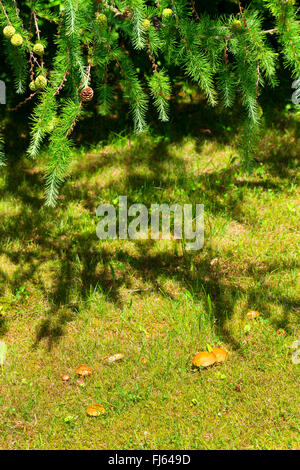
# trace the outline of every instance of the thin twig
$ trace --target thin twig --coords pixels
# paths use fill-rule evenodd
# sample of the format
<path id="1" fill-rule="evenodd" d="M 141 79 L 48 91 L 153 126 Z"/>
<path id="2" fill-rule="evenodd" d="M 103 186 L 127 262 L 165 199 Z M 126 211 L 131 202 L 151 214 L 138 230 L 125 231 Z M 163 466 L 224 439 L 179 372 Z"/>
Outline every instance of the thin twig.
<path id="1" fill-rule="evenodd" d="M 38 20 L 35 12 L 33 9 L 33 15 L 34 21 L 36 32 L 37 37 L 40 42 L 40 32 L 41 32 L 38 25 Z M 44 64 L 43 55 L 41 58 L 41 68 L 43 72 Z"/>
<path id="2" fill-rule="evenodd" d="M 11 22 L 5 9 L 4 5 L 3 5 L 1 0 L 0 0 L 0 4 L 2 8 L 4 14 L 6 18 L 10 25 L 11 25 Z"/>
<path id="3" fill-rule="evenodd" d="M 158 66 L 156 62 L 149 42 L 146 43 L 147 47 L 147 52 L 150 60 L 152 64 L 153 73 L 157 73 L 158 71 Z"/>
<path id="4" fill-rule="evenodd" d="M 13 108 L 8 108 L 8 111 L 15 111 L 25 104 L 33 98 L 37 93 L 38 92 L 35 92 L 33 93 L 23 101 L 21 102 Z"/>
<path id="5" fill-rule="evenodd" d="M 196 10 L 195 6 L 195 2 L 194 0 L 190 0 L 190 2 L 189 2 L 192 8 L 192 12 L 198 22 L 200 22 L 201 21 L 199 16 Z"/>
<path id="6" fill-rule="evenodd" d="M 59 94 L 64 87 L 65 85 L 66 80 L 67 82 L 67 76 L 71 73 L 67 70 L 69 69 L 66 69 L 65 73 L 60 85 L 58 87 L 55 93 L 55 95 L 59 95 Z"/>

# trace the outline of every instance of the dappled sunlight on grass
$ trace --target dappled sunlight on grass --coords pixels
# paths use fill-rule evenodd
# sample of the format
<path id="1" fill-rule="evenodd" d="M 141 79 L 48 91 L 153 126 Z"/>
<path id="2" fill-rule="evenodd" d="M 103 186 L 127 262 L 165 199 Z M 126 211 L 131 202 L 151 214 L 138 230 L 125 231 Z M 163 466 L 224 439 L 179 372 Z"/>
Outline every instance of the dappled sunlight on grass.
<path id="1" fill-rule="evenodd" d="M 8 344 L 9 352 L 1 383 L 1 448 L 229 448 L 297 448 L 297 371 L 291 363 L 289 345 L 298 334 L 297 247 L 299 243 L 295 159 L 299 153 L 299 140 L 293 126 L 279 138 L 276 129 L 265 136 L 257 159 L 262 161 L 249 176 L 241 170 L 235 146 L 209 135 L 173 142 L 161 137 L 121 137 L 105 146 L 95 146 L 86 152 L 81 150 L 62 191 L 59 205 L 54 209 L 44 208 L 42 191 L 43 161 L 35 171 L 20 164 L 1 176 L 0 316 L 0 334 Z M 96 235 L 96 207 L 103 202 L 118 204 L 118 195 L 128 195 L 128 204 L 140 202 L 149 207 L 153 203 L 203 203 L 205 207 L 205 246 L 201 252 L 186 252 L 182 241 L 173 241 L 99 241 Z M 221 366 L 194 373 L 190 369 L 192 355 L 208 345 L 225 345 L 230 354 L 229 360 Z M 74 371 L 79 363 L 88 364 L 95 370 L 84 389 L 75 382 Z M 85 414 L 86 406 L 94 402 L 104 403 L 108 414 L 92 422 Z M 104 358 L 120 351 L 125 357 L 119 364 L 104 365 Z M 259 320 L 248 322 L 245 314 L 254 309 L 262 312 Z M 59 377 L 68 371 L 72 376 L 72 383 L 64 384 Z M 275 332 L 282 327 L 286 333 L 282 338 Z M 283 161 L 285 166 L 278 173 L 277 164 Z M 72 415 L 71 426 L 65 418 Z"/>

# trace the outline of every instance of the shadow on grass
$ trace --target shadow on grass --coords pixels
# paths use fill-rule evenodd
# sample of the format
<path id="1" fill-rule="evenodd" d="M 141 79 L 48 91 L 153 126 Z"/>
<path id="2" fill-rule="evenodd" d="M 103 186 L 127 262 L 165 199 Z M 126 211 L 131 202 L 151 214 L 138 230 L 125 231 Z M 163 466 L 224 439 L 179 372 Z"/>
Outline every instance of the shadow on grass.
<path id="1" fill-rule="evenodd" d="M 183 287 L 190 290 L 196 300 L 203 299 L 203 294 L 211 299 L 218 334 L 232 344 L 236 350 L 239 346 L 225 326 L 225 321 L 231 316 L 238 298 L 243 294 L 247 296 L 249 310 L 255 305 L 269 315 L 265 299 L 276 302 L 283 308 L 284 316 L 275 327 L 288 328 L 290 311 L 298 307 L 298 303 L 282 295 L 275 298 L 273 292 L 254 288 L 237 288 L 234 280 L 215 269 L 211 262 L 218 255 L 208 242 L 204 250 L 199 254 L 184 252 L 175 254 L 165 251 L 154 255 L 149 252 L 152 241 L 136 242 L 137 254 L 133 255 L 121 247 L 113 252 L 108 243 L 98 243 L 95 233 L 66 233 L 61 239 L 53 235 L 48 226 L 59 220 L 59 207 L 55 209 L 45 209 L 39 192 L 42 182 L 41 172 L 25 172 L 16 161 L 23 155 L 25 136 L 15 151 L 15 160 L 10 159 L 6 172 L 6 184 L 2 191 L 6 198 L 13 197 L 21 208 L 19 214 L 9 217 L 5 227 L 1 227 L 1 239 L 12 240 L 11 248 L 0 248 L 0 254 L 5 254 L 11 262 L 18 266 L 9 286 L 13 292 L 35 276 L 37 269 L 48 259 L 59 260 L 59 269 L 56 275 L 55 286 L 50 292 L 41 280 L 36 287 L 52 306 L 38 326 L 34 348 L 43 339 L 47 339 L 49 349 L 64 333 L 64 326 L 75 317 L 79 308 L 72 303 L 72 291 L 75 283 L 79 301 L 86 301 L 95 289 L 100 289 L 106 299 L 122 308 L 123 304 L 119 289 L 135 290 L 137 278 L 140 283 L 150 285 L 153 292 L 164 293 L 163 281 L 175 280 Z M 182 187 L 191 202 L 204 202 L 207 212 L 213 215 L 231 214 L 231 220 L 244 223 L 243 205 L 245 189 L 257 187 L 266 190 L 283 191 L 294 168 L 294 143 L 279 145 L 268 156 L 264 163 L 270 175 L 275 174 L 277 179 L 269 178 L 252 182 L 238 178 L 235 166 L 197 175 L 192 182 L 197 186 L 191 188 L 191 182 L 180 169 L 184 167 L 184 160 L 170 152 L 168 142 L 182 142 L 187 135 L 196 137 L 196 150 L 200 155 L 204 144 L 210 139 L 223 144 L 229 143 L 233 136 L 232 129 L 236 128 L 237 119 L 232 113 L 225 126 L 217 112 L 208 114 L 202 105 L 179 105 L 176 113 L 177 120 L 165 127 L 165 138 L 158 143 L 122 150 L 122 186 L 127 188 L 128 204 L 136 202 L 137 194 L 142 196 L 142 202 L 149 207 L 155 200 L 153 188 L 162 185 L 168 189 L 176 185 Z M 64 205 L 71 203 L 83 204 L 90 214 L 94 214 L 99 195 L 98 182 L 77 186 L 72 183 L 80 181 L 82 170 L 90 179 L 99 170 L 114 166 L 117 156 L 115 152 L 108 154 L 92 155 L 81 168 L 81 162 L 63 189 Z M 102 131 L 97 135 L 98 121 L 92 123 L 89 119 L 78 127 L 75 137 L 80 144 L 83 135 L 92 147 L 116 125 L 113 118 L 109 123 L 101 118 Z M 268 274 L 279 268 L 285 269 L 274 260 L 258 271 L 250 263 L 240 276 L 250 277 L 260 286 Z M 118 181 L 109 184 L 111 194 L 121 194 L 120 185 Z M 168 161 L 179 170 L 175 175 L 169 175 L 164 169 Z M 117 261 L 126 266 L 116 274 L 113 265 Z M 139 173 L 139 167 L 142 163 L 147 166 L 146 175 Z M 7 282 L 4 273 L 0 269 L 0 281 Z M 199 134 L 199 129 L 209 129 L 211 133 Z M 75 258 L 80 259 L 81 268 L 79 274 Z M 32 240 L 38 248 L 25 247 Z M 103 268 L 101 275 L 97 270 L 100 262 Z M 0 333 L 5 333 L 0 323 Z M 233 189 L 233 185 L 239 188 L 238 192 Z M 21 248 L 14 248 L 14 242 Z M 129 272 L 134 272 L 134 279 Z M 224 193 L 228 196 L 225 202 Z"/>

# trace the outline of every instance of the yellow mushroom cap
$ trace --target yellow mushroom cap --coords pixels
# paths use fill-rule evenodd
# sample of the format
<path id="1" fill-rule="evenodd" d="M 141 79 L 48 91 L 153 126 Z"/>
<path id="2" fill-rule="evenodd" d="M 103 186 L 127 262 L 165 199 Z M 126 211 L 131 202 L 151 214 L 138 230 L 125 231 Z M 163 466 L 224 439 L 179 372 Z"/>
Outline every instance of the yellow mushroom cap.
<path id="1" fill-rule="evenodd" d="M 213 347 L 215 348 L 212 348 L 212 352 L 214 353 L 216 357 L 216 361 L 218 362 L 222 362 L 226 360 L 228 356 L 228 353 L 225 349 L 217 347 Z"/>
<path id="2" fill-rule="evenodd" d="M 214 364 L 217 360 L 217 358 L 215 354 L 213 352 L 201 351 L 195 355 L 192 361 L 193 365 L 197 367 L 209 367 L 209 366 Z"/>
<path id="3" fill-rule="evenodd" d="M 103 405 L 99 404 L 93 404 L 87 408 L 87 414 L 94 417 L 99 416 L 103 414 L 105 414 L 106 411 Z"/>
<path id="4" fill-rule="evenodd" d="M 260 317 L 260 313 L 257 311 L 251 311 L 247 313 L 247 318 L 250 319 L 254 319 L 258 317 L 259 315 Z"/>
<path id="5" fill-rule="evenodd" d="M 85 365 L 81 365 L 76 368 L 76 373 L 81 376 L 86 376 L 91 375 L 93 371 L 89 366 Z"/>

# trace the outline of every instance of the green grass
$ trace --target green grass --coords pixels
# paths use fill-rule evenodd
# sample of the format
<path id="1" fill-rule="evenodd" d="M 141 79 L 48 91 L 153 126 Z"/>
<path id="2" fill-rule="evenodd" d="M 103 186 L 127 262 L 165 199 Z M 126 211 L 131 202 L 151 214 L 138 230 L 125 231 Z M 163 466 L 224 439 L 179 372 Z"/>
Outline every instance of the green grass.
<path id="1" fill-rule="evenodd" d="M 188 137 L 172 143 L 161 137 L 117 137 L 106 146 L 78 151 L 78 158 L 62 191 L 57 209 L 44 208 L 41 186 L 44 165 L 25 168 L 24 162 L 8 168 L 1 176 L 0 335 L 8 346 L 8 356 L 0 377 L 0 449 L 299 449 L 299 366 L 292 365 L 290 344 L 299 337 L 299 292 L 298 280 L 299 232 L 297 169 L 299 142 L 295 123 L 284 123 L 281 129 L 266 130 L 257 159 L 262 162 L 250 176 L 242 173 L 235 146 L 212 136 Z M 127 195 L 129 202 L 156 203 L 203 203 L 205 207 L 205 246 L 201 252 L 186 252 L 179 241 L 101 241 L 97 239 L 95 209 L 102 202 L 117 202 L 118 195 Z M 225 364 L 196 372 L 191 370 L 192 355 L 208 345 L 223 345 L 231 355 Z M 93 368 L 94 374 L 80 387 L 74 369 L 83 363 Z M 93 403 L 102 403 L 108 412 L 97 418 L 87 417 L 86 408 Z M 104 363 L 104 358 L 116 353 L 124 354 L 124 360 L 111 364 Z M 245 318 L 248 310 L 259 310 L 262 316 L 252 322 Z M 64 385 L 60 376 L 66 372 L 72 376 L 72 381 Z M 281 327 L 286 333 L 282 337 L 277 332 Z"/>

